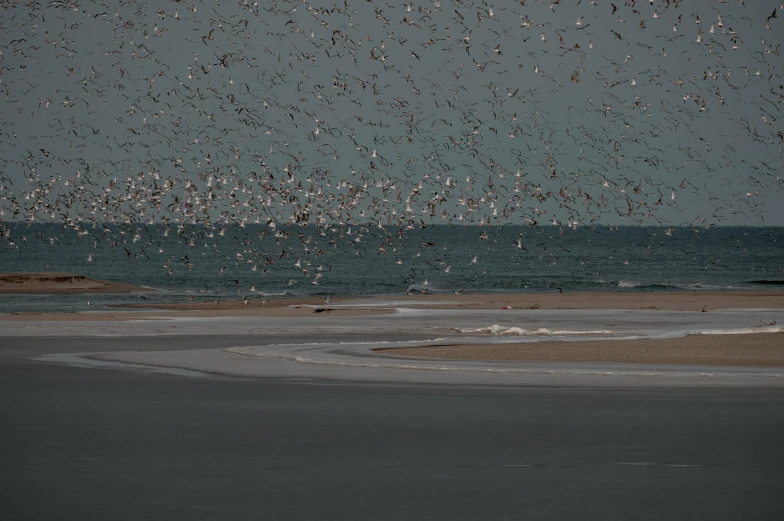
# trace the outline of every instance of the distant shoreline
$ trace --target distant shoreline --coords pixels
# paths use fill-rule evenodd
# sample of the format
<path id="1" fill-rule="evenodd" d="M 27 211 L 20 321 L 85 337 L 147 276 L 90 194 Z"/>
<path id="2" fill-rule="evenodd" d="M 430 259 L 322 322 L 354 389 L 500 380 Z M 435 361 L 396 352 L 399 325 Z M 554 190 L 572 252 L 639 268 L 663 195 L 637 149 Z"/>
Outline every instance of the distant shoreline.
<path id="1" fill-rule="evenodd" d="M 155 290 L 123 283 L 93 279 L 80 275 L 62 272 L 1 272 L 0 277 L 0 294 L 82 294 L 147 292 Z"/>
<path id="2" fill-rule="evenodd" d="M 246 303 L 242 300 L 215 300 L 211 302 L 196 302 L 121 304 L 112 307 L 130 309 L 158 309 L 171 311 L 208 313 L 212 311 L 223 315 L 232 310 L 243 310 L 243 315 L 257 309 L 260 314 L 272 313 L 271 309 L 289 308 L 294 309 L 298 306 L 307 306 L 329 312 L 343 311 L 341 303 L 350 300 L 359 300 L 365 303 L 368 311 L 383 308 L 406 307 L 441 309 L 617 309 L 691 311 L 726 309 L 773 309 L 784 308 L 784 290 L 754 291 L 708 291 L 646 292 L 633 293 L 619 292 L 569 293 L 525 293 L 396 295 L 364 297 L 332 297 L 328 303 L 324 298 L 312 297 L 265 299 L 258 297 L 251 298 Z M 352 305 L 352 309 L 359 310 L 362 305 Z M 387 301 L 395 304 L 384 305 Z"/>
<path id="3" fill-rule="evenodd" d="M 25 312 L 0 315 L 0 321 L 15 320 L 70 320 L 77 321 L 100 320 L 126 320 L 138 317 L 203 317 L 260 316 L 299 317 L 331 315 L 355 316 L 391 313 L 394 308 L 500 310 L 590 310 L 607 309 L 628 310 L 699 311 L 729 309 L 784 309 L 784 289 L 759 291 L 686 291 L 664 292 L 525 293 L 397 295 L 362 297 L 302 297 L 264 298 L 260 295 L 249 295 L 248 299 L 219 300 L 222 296 L 216 295 L 209 301 L 192 301 L 185 298 L 179 302 L 151 302 L 110 305 L 103 313 L 57 312 Z M 97 280 L 67 273 L 0 273 L 0 293 L 13 294 L 80 294 L 148 292 L 156 290 L 115 282 Z M 770 320 L 772 317 L 761 316 L 759 320 Z"/>

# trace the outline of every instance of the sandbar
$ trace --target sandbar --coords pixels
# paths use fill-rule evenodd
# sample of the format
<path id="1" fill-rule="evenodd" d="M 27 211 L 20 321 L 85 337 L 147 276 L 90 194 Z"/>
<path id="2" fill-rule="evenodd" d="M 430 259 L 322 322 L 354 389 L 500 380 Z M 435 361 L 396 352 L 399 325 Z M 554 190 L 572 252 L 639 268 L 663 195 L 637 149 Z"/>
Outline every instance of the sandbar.
<path id="1" fill-rule="evenodd" d="M 214 311 L 285 307 L 291 309 L 295 306 L 313 306 L 334 312 L 347 309 L 346 306 L 334 306 L 349 303 L 351 309 L 361 310 L 365 301 L 368 308 L 384 308 L 384 301 L 395 301 L 390 307 L 413 307 L 426 309 L 609 309 L 706 311 L 721 309 L 784 309 L 784 291 L 752 291 L 648 292 L 629 293 L 611 292 L 589 293 L 516 293 L 480 294 L 447 294 L 388 296 L 379 296 L 363 299 L 355 305 L 346 297 L 334 298 L 327 302 L 322 298 L 295 298 L 263 299 L 255 296 L 246 303 L 238 297 L 226 301 L 227 296 L 216 295 L 214 300 L 208 302 L 154 303 L 120 304 L 114 307 L 125 308 L 150 308 L 181 311 Z"/>
<path id="2" fill-rule="evenodd" d="M 148 288 L 116 282 L 93 279 L 81 275 L 59 272 L 2 272 L 0 276 L 0 294 L 83 294 L 144 292 L 155 291 Z"/>
<path id="3" fill-rule="evenodd" d="M 212 295 L 209 301 L 187 301 L 168 303 L 148 301 L 137 303 L 110 305 L 118 312 L 92 313 L 47 313 L 31 312 L 0 315 L 0 321 L 93 321 L 130 320 L 159 317 L 241 317 L 246 316 L 302 317 L 323 315 L 342 316 L 362 316 L 392 313 L 394 307 L 407 307 L 421 309 L 490 309 L 545 310 L 594 309 L 688 311 L 706 311 L 728 309 L 784 309 L 784 291 L 756 291 L 609 293 L 535 293 L 449 294 L 394 296 L 381 296 L 359 299 L 345 297 L 321 298 L 317 297 L 277 298 L 270 299 L 251 294 L 246 302 L 238 295 Z M 107 293 L 151 290 L 118 283 L 92 280 L 81 277 L 84 281 L 43 283 L 27 282 L 27 286 L 7 289 L 0 282 L 0 293 Z M 33 282 L 36 277 L 53 279 L 78 275 L 49 273 L 45 274 L 1 274 L 5 276 L 25 277 Z"/>
<path id="4" fill-rule="evenodd" d="M 225 309 L 204 309 L 161 311 L 157 310 L 153 311 L 90 313 L 54 313 L 32 312 L 15 313 L 0 315 L 0 322 L 36 322 L 40 321 L 51 322 L 103 322 L 139 320 L 163 320 L 169 318 L 206 318 L 229 317 L 297 317 L 322 316 L 361 316 L 390 314 L 394 311 L 390 309 L 327 309 L 316 307 L 268 307 L 264 308 L 249 306 L 242 308 L 225 306 Z"/>
<path id="5" fill-rule="evenodd" d="M 720 309 L 758 309 L 784 308 L 784 291 L 680 291 L 678 292 L 638 292 L 548 293 L 444 294 L 418 295 L 395 297 L 397 301 L 411 301 L 421 308 L 487 309 L 602 309 L 662 310 L 705 311 Z M 430 300 L 435 304 L 429 305 Z"/>
<path id="6" fill-rule="evenodd" d="M 784 367 L 784 333 L 753 333 L 755 334 L 693 335 L 679 338 L 661 339 L 574 341 L 501 344 L 443 345 L 411 348 L 375 349 L 380 354 L 407 357 L 460 360 L 511 361 L 591 362 L 604 363 L 661 364 L 727 366 L 751 366 Z"/>

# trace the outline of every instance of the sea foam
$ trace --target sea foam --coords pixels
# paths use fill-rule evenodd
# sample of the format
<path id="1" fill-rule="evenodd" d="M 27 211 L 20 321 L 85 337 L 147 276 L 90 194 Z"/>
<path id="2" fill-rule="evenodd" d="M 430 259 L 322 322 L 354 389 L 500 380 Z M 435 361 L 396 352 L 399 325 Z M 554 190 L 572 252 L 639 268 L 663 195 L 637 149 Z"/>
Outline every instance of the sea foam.
<path id="1" fill-rule="evenodd" d="M 533 330 L 529 330 L 517 327 L 507 327 L 494 324 L 490 326 L 479 328 L 454 328 L 454 330 L 463 333 L 488 333 L 492 335 L 521 335 L 544 336 L 579 335 L 616 335 L 621 333 L 617 331 L 607 330 L 554 330 L 546 328 L 540 328 Z"/>

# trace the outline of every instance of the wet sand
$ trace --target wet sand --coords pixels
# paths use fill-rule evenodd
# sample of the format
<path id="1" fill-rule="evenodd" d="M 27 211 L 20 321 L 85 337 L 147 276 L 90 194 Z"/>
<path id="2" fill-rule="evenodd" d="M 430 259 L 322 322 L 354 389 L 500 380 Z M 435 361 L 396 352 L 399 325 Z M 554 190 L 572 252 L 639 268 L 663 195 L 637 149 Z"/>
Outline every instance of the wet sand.
<path id="1" fill-rule="evenodd" d="M 110 281 L 103 281 L 69 273 L 55 272 L 2 272 L 0 276 L 0 294 L 82 294 L 148 292 L 155 291 L 148 288 Z"/>
<path id="2" fill-rule="evenodd" d="M 281 317 L 285 318 L 319 316 L 362 316 L 392 314 L 394 310 L 388 309 L 327 309 L 315 307 L 271 307 L 263 308 L 250 306 L 244 307 L 227 307 L 223 309 L 199 309 L 183 311 L 138 311 L 94 313 L 13 313 L 0 316 L 0 322 L 120 322 L 136 320 L 163 320 L 173 318 L 206 318 L 229 317 Z"/>
<path id="3" fill-rule="evenodd" d="M 410 301 L 420 307 L 429 308 L 482 309 L 501 309 L 505 307 L 515 309 L 617 309 L 706 311 L 717 309 L 784 308 L 784 291 L 751 291 L 685 292 L 646 292 L 628 293 L 612 292 L 590 293 L 524 293 L 506 294 L 416 295 L 394 298 L 399 301 Z"/>
<path id="4" fill-rule="evenodd" d="M 80 313 L 16 313 L 0 316 L 0 321 L 119 321 L 134 320 L 142 318 L 189 317 L 193 318 L 270 316 L 275 317 L 302 317 L 322 315 L 345 316 L 364 316 L 391 313 L 393 307 L 408 307 L 420 309 L 544 309 L 609 309 L 706 311 L 724 309 L 784 309 L 784 292 L 779 291 L 732 292 L 597 293 L 484 294 L 388 296 L 359 299 L 333 298 L 328 302 L 322 298 L 289 298 L 273 299 L 251 298 L 246 302 L 240 299 L 220 300 L 220 296 L 209 302 L 153 303 L 149 302 L 111 306 L 118 312 Z M 131 291 L 150 291 L 144 288 L 108 282 L 92 281 L 97 284 L 106 284 L 105 289 L 101 286 L 80 288 L 64 287 L 57 291 L 34 287 L 4 291 L 14 293 L 83 293 Z M 69 274 L 45 274 L 51 276 Z"/>
<path id="5" fill-rule="evenodd" d="M 100 370 L 28 361 L 29 353 L 50 351 L 52 342 L 19 340 L 15 358 L 0 349 L 0 462 L 0 500 L 7 519 L 72 519 L 91 521 L 144 519 L 152 512 L 161 521 L 255 517 L 261 512 L 273 519 L 386 519 L 431 520 L 519 519 L 531 511 L 534 519 L 568 519 L 578 512 L 582 521 L 621 519 L 620 511 L 651 519 L 684 519 L 697 513 L 708 520 L 781 520 L 781 434 L 784 393 L 779 389 L 597 389 L 345 384 L 334 382 L 165 377 L 130 371 Z M 106 349 L 106 339 L 74 339 L 59 348 L 72 351 Z M 169 349 L 174 339 L 144 340 L 140 348 Z"/>
<path id="6" fill-rule="evenodd" d="M 153 303 L 119 304 L 110 307 L 121 309 L 153 309 L 182 312 L 179 316 L 247 316 L 242 314 L 252 310 L 262 311 L 269 316 L 286 316 L 273 314 L 276 313 L 290 312 L 292 316 L 300 316 L 305 310 L 309 314 L 316 312 L 323 312 L 336 313 L 350 310 L 343 308 L 332 309 L 331 305 L 347 302 L 353 299 L 345 298 L 334 298 L 327 301 L 323 298 L 290 298 L 268 299 L 250 295 L 247 304 L 242 298 L 227 300 L 218 295 L 210 302 L 199 302 L 191 301 L 175 303 Z M 350 311 L 365 311 L 363 307 L 359 305 L 351 307 Z M 175 316 L 168 313 L 166 316 Z M 256 311 L 251 311 L 252 315 Z"/>
<path id="7" fill-rule="evenodd" d="M 171 310 L 212 311 L 216 310 L 307 305 L 329 308 L 330 306 L 356 300 L 360 301 L 354 308 L 362 308 L 362 303 L 366 303 L 368 307 L 378 306 L 385 301 L 395 301 L 395 307 L 406 307 L 406 303 L 413 307 L 427 309 L 613 309 L 708 311 L 718 309 L 784 308 L 784 291 L 739 291 L 735 292 L 667 292 L 645 293 L 603 293 L 459 294 L 414 295 L 398 296 L 380 296 L 368 298 L 334 298 L 328 303 L 319 298 L 291 298 L 264 300 L 257 298 L 251 299 L 246 306 L 242 300 L 219 300 L 211 302 L 195 302 L 156 304 L 130 304 L 116 306 L 124 308 L 151 308 Z"/>
<path id="8" fill-rule="evenodd" d="M 665 339 L 618 340 L 500 344 L 446 345 L 414 348 L 376 349 L 379 354 L 398 356 L 461 360 L 508 361 L 595 362 L 602 363 L 665 364 L 727 366 L 751 366 L 784 367 L 784 333 L 760 333 L 737 335 L 692 335 L 681 338 Z"/>
<path id="9" fill-rule="evenodd" d="M 446 294 L 391 296 L 380 296 L 361 299 L 370 308 L 378 308 L 383 302 L 393 300 L 397 303 L 408 303 L 418 308 L 461 309 L 618 309 L 707 311 L 717 309 L 784 308 L 784 291 L 685 292 L 663 292 L 629 293 L 613 292 L 591 293 L 525 293 L 503 294 Z M 334 298 L 329 301 L 321 298 L 294 298 L 266 299 L 250 294 L 247 303 L 237 295 L 217 295 L 209 302 L 154 303 L 121 304 L 113 307 L 125 309 L 155 309 L 192 313 L 184 316 L 228 316 L 225 311 L 236 312 L 235 316 L 243 316 L 249 309 L 265 309 L 265 314 L 284 313 L 279 316 L 299 316 L 303 314 L 296 306 L 316 306 L 325 312 L 346 314 L 346 310 L 332 309 L 336 304 L 358 299 Z M 149 292 L 153 289 L 116 282 L 98 280 L 75 274 L 54 272 L 0 273 L 0 293 L 27 294 L 76 294 Z M 364 309 L 361 303 L 350 307 L 356 311 Z M 281 308 L 289 311 L 272 312 L 268 310 Z M 32 312 L 29 316 L 40 316 Z"/>
<path id="10" fill-rule="evenodd" d="M 124 305 L 92 313 L 24 313 L 0 315 L 0 321 L 33 322 L 123 322 L 133 320 L 163 320 L 170 318 L 259 317 L 302 318 L 304 327 L 309 317 L 357 317 L 393 313 L 393 307 L 493 310 L 503 313 L 505 309 L 529 310 L 590 309 L 704 311 L 727 309 L 784 309 L 784 291 L 739 292 L 590 293 L 418 295 L 377 297 L 361 299 L 333 298 L 328 301 L 322 298 L 301 298 L 230 300 L 157 304 L 150 302 Z M 517 361 L 539 361 L 736 366 L 784 367 L 784 333 L 770 334 L 722 335 L 699 335 L 673 339 L 596 341 L 458 345 L 377 350 L 379 354 L 408 357 L 462 360 Z M 23 287 L 24 291 L 41 293 L 50 292 L 86 293 L 145 290 L 134 286 L 94 280 L 63 273 L 2 274 L 0 291 L 14 284 Z M 774 325 L 776 316 L 759 317 L 760 325 Z"/>

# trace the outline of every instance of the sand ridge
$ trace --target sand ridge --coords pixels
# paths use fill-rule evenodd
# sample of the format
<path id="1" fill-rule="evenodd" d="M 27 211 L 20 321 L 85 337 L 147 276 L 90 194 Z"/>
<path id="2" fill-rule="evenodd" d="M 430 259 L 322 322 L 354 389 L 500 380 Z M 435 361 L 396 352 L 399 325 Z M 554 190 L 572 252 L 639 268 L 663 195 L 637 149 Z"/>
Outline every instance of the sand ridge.
<path id="1" fill-rule="evenodd" d="M 80 294 L 145 292 L 156 291 L 151 289 L 117 282 L 99 280 L 64 272 L 2 272 L 0 276 L 0 293 L 5 294 Z"/>
<path id="2" fill-rule="evenodd" d="M 548 293 L 442 294 L 395 297 L 396 300 L 416 303 L 418 308 L 494 309 L 614 309 L 706 311 L 718 309 L 772 309 L 784 308 L 784 291 L 676 291 L 674 292 L 634 292 Z M 431 300 L 434 304 L 428 305 Z"/>
<path id="3" fill-rule="evenodd" d="M 784 291 L 753 291 L 683 292 L 621 293 L 565 293 L 451 294 L 398 296 L 381 296 L 358 299 L 335 297 L 329 299 L 314 297 L 261 298 L 257 297 L 244 300 L 236 298 L 225 300 L 226 296 L 216 295 L 209 301 L 189 301 L 170 303 L 151 302 L 111 305 L 116 312 L 94 313 L 19 313 L 0 315 L 0 321 L 71 320 L 77 321 L 96 320 L 130 320 L 142 317 L 212 317 L 257 316 L 300 317 L 323 315 L 342 316 L 359 316 L 392 313 L 394 308 L 501 310 L 509 309 L 526 310 L 610 309 L 627 310 L 708 311 L 726 309 L 784 309 Z M 143 288 L 87 279 L 83 288 L 62 287 L 60 293 L 87 293 L 147 290 Z M 6 290 L 7 293 L 55 293 L 29 282 L 29 289 Z M 73 276 L 69 274 L 45 274 L 50 278 L 61 275 Z M 94 286 L 103 283 L 110 286 Z"/>
<path id="4" fill-rule="evenodd" d="M 395 311 L 388 309 L 327 309 L 316 307 L 292 306 L 262 307 L 229 307 L 222 309 L 157 310 L 77 313 L 51 313 L 35 312 L 15 313 L 0 315 L 0 322 L 110 322 L 115 321 L 119 322 L 135 320 L 163 320 L 175 318 L 260 317 L 278 317 L 282 318 L 320 316 L 361 316 L 390 314 Z"/>
<path id="5" fill-rule="evenodd" d="M 412 295 L 400 296 L 379 296 L 359 299 L 370 307 L 413 307 L 427 309 L 615 309 L 706 311 L 720 309 L 784 309 L 784 291 L 750 291 L 692 292 L 671 292 L 623 293 L 618 292 L 594 293 L 525 293 Z M 125 304 L 116 306 L 124 308 L 150 308 L 183 311 L 208 311 L 301 306 L 314 306 L 335 312 L 342 308 L 334 305 L 346 305 L 357 299 L 344 297 L 327 300 L 320 298 L 290 298 L 270 299 L 250 298 L 247 304 L 242 300 L 218 300 L 220 295 L 210 302 L 154 303 Z M 363 307 L 360 302 L 351 307 L 358 310 Z M 396 305 L 382 306 L 387 301 L 394 301 Z"/>
<path id="6" fill-rule="evenodd" d="M 753 366 L 784 367 L 784 333 L 757 333 L 734 335 L 691 335 L 679 338 L 659 339 L 574 341 L 498 344 L 444 345 L 411 348 L 375 349 L 379 354 L 405 357 L 460 360 L 507 361 L 592 362 L 601 363 L 658 364 L 708 365 L 719 366 Z"/>

